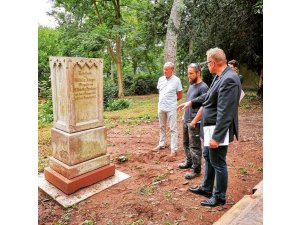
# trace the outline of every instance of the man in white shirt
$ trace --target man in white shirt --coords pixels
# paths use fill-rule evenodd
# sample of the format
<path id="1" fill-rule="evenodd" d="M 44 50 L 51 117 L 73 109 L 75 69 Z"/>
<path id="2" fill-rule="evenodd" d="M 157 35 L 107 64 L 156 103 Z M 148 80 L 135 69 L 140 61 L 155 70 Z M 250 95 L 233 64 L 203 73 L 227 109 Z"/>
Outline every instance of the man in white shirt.
<path id="1" fill-rule="evenodd" d="M 174 73 L 173 75 L 174 69 L 174 63 L 170 62 L 166 62 L 164 65 L 164 76 L 160 77 L 158 81 L 157 88 L 159 91 L 158 114 L 160 126 L 160 136 L 159 145 L 152 150 L 157 150 L 162 149 L 166 147 L 166 125 L 168 120 L 171 133 L 171 156 L 176 156 L 178 148 L 178 142 L 177 119 L 177 101 L 181 99 L 183 94 L 182 93 L 182 85 L 180 80 Z"/>

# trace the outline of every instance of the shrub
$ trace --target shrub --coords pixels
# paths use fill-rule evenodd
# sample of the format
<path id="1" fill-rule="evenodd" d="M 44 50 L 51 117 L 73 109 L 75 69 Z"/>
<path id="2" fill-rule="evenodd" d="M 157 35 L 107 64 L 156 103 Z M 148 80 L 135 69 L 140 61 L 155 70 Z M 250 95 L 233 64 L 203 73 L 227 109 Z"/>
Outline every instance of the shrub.
<path id="1" fill-rule="evenodd" d="M 136 77 L 133 79 L 132 90 L 133 94 L 139 95 L 143 95 L 157 92 L 157 84 L 158 78 L 155 77 L 150 75 L 140 75 Z"/>
<path id="2" fill-rule="evenodd" d="M 113 99 L 108 102 L 108 105 L 106 109 L 108 111 L 112 111 L 124 109 L 129 107 L 130 103 L 130 100 L 126 99 Z"/>
<path id="3" fill-rule="evenodd" d="M 52 100 L 50 99 L 45 102 L 46 103 L 42 103 L 37 107 L 39 107 L 38 120 L 39 123 L 49 123 L 53 121 L 53 107 Z"/>
<path id="4" fill-rule="evenodd" d="M 52 95 L 51 85 L 51 81 L 49 80 L 40 80 L 42 81 L 38 81 L 38 96 L 41 98 L 46 98 L 50 99 Z"/>
<path id="5" fill-rule="evenodd" d="M 125 96 L 129 96 L 133 94 L 132 88 L 133 84 L 134 81 L 133 76 L 129 75 L 125 75 L 127 76 L 124 76 L 124 82 L 123 80 L 124 87 L 123 85 L 124 89 L 124 94 Z"/>
<path id="6" fill-rule="evenodd" d="M 104 97 L 103 99 L 105 108 L 106 107 L 108 107 L 109 102 L 113 99 L 115 99 L 118 95 L 118 88 L 117 84 L 112 81 L 113 80 L 109 79 L 110 78 L 104 80 L 104 89 L 103 91 Z"/>

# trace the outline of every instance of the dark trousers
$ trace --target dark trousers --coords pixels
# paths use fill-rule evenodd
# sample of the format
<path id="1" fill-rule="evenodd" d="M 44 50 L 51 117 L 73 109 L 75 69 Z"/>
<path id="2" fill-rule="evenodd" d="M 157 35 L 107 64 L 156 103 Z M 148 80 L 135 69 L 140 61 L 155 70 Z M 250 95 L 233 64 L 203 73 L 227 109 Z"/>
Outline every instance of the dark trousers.
<path id="1" fill-rule="evenodd" d="M 202 153 L 200 135 L 200 126 L 198 122 L 195 127 L 196 128 L 191 127 L 190 123 L 183 123 L 183 147 L 185 152 L 186 158 L 186 160 L 188 164 L 192 164 L 192 168 L 197 172 L 201 173 L 201 161 Z"/>
<path id="2" fill-rule="evenodd" d="M 203 182 L 202 180 L 201 188 L 206 191 L 213 192 L 213 195 L 216 196 L 221 199 L 225 200 L 226 198 L 226 194 L 228 183 L 228 173 L 227 169 L 226 158 L 228 147 L 229 146 L 220 146 L 217 148 L 212 149 L 206 146 L 205 146 L 203 150 L 203 156 L 205 160 L 205 164 L 204 169 L 205 167 Z M 214 193 L 213 190 L 214 184 L 214 180 L 216 180 L 216 183 Z"/>

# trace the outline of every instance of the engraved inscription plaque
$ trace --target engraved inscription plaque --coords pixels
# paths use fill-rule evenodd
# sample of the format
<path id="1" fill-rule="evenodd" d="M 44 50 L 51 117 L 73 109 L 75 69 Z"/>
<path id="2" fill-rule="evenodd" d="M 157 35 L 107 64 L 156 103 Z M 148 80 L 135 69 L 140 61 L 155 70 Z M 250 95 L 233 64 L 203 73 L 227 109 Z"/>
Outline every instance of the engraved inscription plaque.
<path id="1" fill-rule="evenodd" d="M 91 58 L 69 57 L 50 57 L 50 63 L 52 86 L 53 109 L 54 113 L 54 127 L 61 130 L 71 133 L 89 129 L 101 126 L 103 126 L 103 64 L 102 59 Z"/>

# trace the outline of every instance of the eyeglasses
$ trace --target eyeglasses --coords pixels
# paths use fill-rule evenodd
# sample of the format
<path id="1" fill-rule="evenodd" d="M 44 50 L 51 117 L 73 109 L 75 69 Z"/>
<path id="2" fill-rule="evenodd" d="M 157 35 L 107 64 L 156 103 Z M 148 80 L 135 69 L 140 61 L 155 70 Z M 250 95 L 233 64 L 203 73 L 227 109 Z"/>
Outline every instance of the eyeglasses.
<path id="1" fill-rule="evenodd" d="M 207 65 L 213 61 L 203 61 L 205 62 L 201 62 L 200 64 L 202 67 Z"/>
<path id="2" fill-rule="evenodd" d="M 207 61 L 206 64 L 207 65 L 212 62 L 214 61 Z"/>

